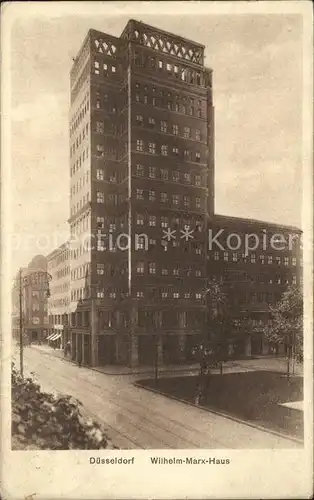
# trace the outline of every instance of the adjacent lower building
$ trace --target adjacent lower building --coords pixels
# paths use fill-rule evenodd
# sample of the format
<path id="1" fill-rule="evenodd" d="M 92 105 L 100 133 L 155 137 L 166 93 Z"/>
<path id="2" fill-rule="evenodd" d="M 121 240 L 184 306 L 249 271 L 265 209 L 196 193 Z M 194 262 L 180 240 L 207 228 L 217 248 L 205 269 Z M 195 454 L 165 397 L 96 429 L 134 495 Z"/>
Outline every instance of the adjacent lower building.
<path id="1" fill-rule="evenodd" d="M 13 338 L 18 341 L 20 340 L 21 326 L 22 328 L 24 343 L 41 342 L 46 338 L 48 331 L 48 316 L 47 291 L 49 287 L 46 274 L 47 268 L 47 261 L 45 257 L 41 255 L 37 255 L 32 260 L 28 266 L 21 269 L 16 275 L 14 279 L 12 291 L 12 328 Z"/>
<path id="2" fill-rule="evenodd" d="M 69 327 L 70 323 L 70 272 L 69 243 L 66 242 L 57 249 L 50 253 L 47 257 L 47 261 L 48 271 L 51 276 L 50 289 L 50 296 L 48 300 L 48 314 L 49 330 L 47 340 L 51 345 L 64 347 L 67 342 L 71 340 L 71 335 Z"/>

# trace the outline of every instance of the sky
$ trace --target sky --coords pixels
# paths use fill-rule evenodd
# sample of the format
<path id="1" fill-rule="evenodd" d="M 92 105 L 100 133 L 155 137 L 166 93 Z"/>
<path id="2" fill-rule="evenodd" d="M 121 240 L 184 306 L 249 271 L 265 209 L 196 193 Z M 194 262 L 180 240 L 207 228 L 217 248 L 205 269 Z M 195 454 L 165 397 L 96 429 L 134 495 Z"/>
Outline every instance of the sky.
<path id="1" fill-rule="evenodd" d="M 69 143 L 68 124 L 69 102 L 69 74 L 73 58 L 77 53 L 88 30 L 92 28 L 119 36 L 130 17 L 193 40 L 205 45 L 205 64 L 213 69 L 213 83 L 215 114 L 215 206 L 216 213 L 265 220 L 284 224 L 301 226 L 302 181 L 301 177 L 302 115 L 302 17 L 298 15 L 257 14 L 229 15 L 148 15 L 144 8 L 140 15 L 120 15 L 113 17 L 106 14 L 50 17 L 44 16 L 16 19 L 11 28 L 11 132 L 12 268 L 27 264 L 38 253 L 48 253 L 63 242 L 68 232 L 69 202 Z"/>

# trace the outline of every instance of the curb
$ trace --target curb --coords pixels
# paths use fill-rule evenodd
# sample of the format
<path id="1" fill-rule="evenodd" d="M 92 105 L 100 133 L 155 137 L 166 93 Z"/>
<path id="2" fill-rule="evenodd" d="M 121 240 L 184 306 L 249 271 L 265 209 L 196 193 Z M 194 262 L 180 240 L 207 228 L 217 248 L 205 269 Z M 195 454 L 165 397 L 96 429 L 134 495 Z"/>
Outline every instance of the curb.
<path id="1" fill-rule="evenodd" d="M 224 413 L 208 407 L 205 407 L 201 405 L 197 405 L 188 401 L 183 400 L 175 396 L 169 395 L 151 387 L 147 387 L 137 382 L 134 382 L 133 385 L 139 388 L 147 390 L 156 394 L 158 394 L 173 400 L 180 402 L 189 406 L 203 410 L 209 413 L 212 413 L 225 418 L 261 431 L 270 434 L 277 436 L 288 441 L 292 441 L 298 444 L 304 445 L 304 441 L 297 438 L 288 436 L 277 431 L 267 429 L 263 427 L 256 424 L 251 423 L 236 417 L 234 417 Z"/>

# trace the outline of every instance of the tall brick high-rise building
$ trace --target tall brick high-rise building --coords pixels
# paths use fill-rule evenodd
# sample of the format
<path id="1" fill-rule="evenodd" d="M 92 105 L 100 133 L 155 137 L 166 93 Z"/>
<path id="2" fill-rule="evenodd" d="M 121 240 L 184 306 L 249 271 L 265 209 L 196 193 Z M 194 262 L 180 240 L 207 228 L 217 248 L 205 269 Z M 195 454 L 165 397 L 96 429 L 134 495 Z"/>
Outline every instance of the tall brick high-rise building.
<path id="1" fill-rule="evenodd" d="M 205 318 L 205 306 L 202 293 L 206 277 L 206 227 L 208 216 L 214 213 L 214 113 L 212 94 L 212 71 L 204 66 L 204 47 L 197 43 L 130 19 L 119 38 L 90 29 L 71 71 L 70 145 L 71 193 L 70 219 L 71 237 L 71 326 L 73 359 L 82 351 L 84 359 L 94 365 L 107 363 L 148 364 L 157 352 L 160 362 L 174 363 L 182 361 L 190 347 L 201 333 Z"/>

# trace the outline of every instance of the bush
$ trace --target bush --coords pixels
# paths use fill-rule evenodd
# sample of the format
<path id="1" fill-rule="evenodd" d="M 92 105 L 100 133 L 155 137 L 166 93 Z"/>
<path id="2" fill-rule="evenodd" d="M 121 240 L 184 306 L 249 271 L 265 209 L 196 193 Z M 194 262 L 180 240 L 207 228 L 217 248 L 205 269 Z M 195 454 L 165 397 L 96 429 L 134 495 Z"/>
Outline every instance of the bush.
<path id="1" fill-rule="evenodd" d="M 103 427 L 93 420 L 84 418 L 81 413 L 82 403 L 72 396 L 55 395 L 41 391 L 40 386 L 30 377 L 23 379 L 12 362 L 11 388 L 12 392 L 12 449 L 39 449 L 56 450 L 87 449 L 92 450 L 114 448 L 106 436 Z"/>

